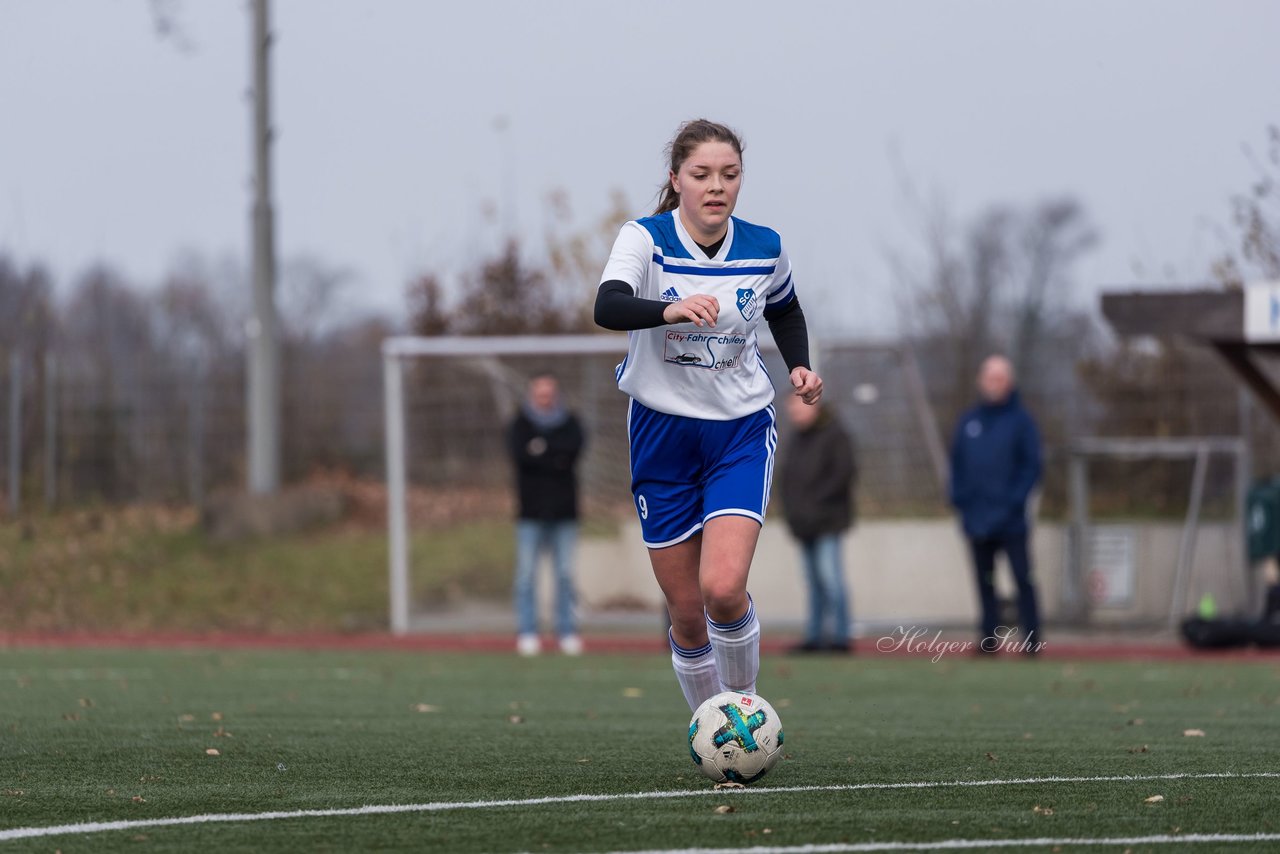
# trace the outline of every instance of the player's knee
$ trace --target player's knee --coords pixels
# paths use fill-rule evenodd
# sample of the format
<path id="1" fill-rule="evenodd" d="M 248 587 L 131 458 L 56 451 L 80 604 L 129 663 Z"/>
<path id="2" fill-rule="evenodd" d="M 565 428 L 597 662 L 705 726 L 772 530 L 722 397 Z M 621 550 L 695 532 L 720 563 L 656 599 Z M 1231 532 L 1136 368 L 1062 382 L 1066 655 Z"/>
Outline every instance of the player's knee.
<path id="1" fill-rule="evenodd" d="M 682 605 L 673 606 L 669 603 L 668 608 L 673 630 L 678 640 L 684 640 L 689 641 L 703 637 L 706 631 L 705 616 L 700 600 Z"/>
<path id="2" fill-rule="evenodd" d="M 717 622 L 729 622 L 742 616 L 749 604 L 745 588 L 735 583 L 726 581 L 712 581 L 703 584 L 703 604 L 708 615 Z"/>

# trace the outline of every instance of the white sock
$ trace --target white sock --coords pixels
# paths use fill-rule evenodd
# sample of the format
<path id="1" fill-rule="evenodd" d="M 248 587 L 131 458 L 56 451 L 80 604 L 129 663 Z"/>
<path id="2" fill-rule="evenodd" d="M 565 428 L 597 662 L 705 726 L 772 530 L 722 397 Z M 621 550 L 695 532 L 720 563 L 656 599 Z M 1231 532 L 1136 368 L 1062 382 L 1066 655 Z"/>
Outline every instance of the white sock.
<path id="1" fill-rule="evenodd" d="M 748 609 L 744 615 L 738 619 L 727 623 L 719 623 L 708 618 L 708 637 L 713 650 L 723 690 L 754 693 L 759 669 L 759 653 L 760 625 L 756 617 L 753 603 L 749 597 Z"/>
<path id="2" fill-rule="evenodd" d="M 717 661 L 710 643 L 698 648 L 690 649 L 679 646 L 669 632 L 669 639 L 672 650 L 672 661 L 678 682 L 691 711 L 695 710 L 706 700 L 721 692 L 720 679 L 717 669 Z"/>

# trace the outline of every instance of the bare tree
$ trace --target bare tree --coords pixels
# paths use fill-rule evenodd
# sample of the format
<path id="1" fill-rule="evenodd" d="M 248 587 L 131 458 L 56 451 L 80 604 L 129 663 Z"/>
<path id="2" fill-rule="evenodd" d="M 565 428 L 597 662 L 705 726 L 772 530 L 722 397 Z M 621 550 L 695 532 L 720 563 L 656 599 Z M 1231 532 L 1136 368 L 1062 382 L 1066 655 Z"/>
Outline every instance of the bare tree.
<path id="1" fill-rule="evenodd" d="M 334 329 L 342 324 L 348 312 L 344 305 L 344 298 L 355 278 L 355 273 L 350 268 L 334 265 L 312 255 L 303 255 L 288 259 L 283 263 L 279 280 L 279 311 L 282 325 L 287 341 L 306 340 Z"/>
<path id="2" fill-rule="evenodd" d="M 474 269 L 462 273 L 452 289 L 436 271 L 423 271 L 411 279 L 405 291 L 409 330 L 418 335 L 468 334 L 546 334 L 599 332 L 592 319 L 595 289 L 620 225 L 630 217 L 624 195 L 615 190 L 606 211 L 581 227 L 575 222 L 566 192 L 555 190 L 545 197 L 548 215 L 543 252 L 529 255 L 515 238 L 506 241 L 496 256 L 480 261 Z"/>
<path id="3" fill-rule="evenodd" d="M 972 380 L 981 359 L 991 352 L 1005 351 L 1015 360 L 1024 379 L 1033 383 L 1041 372 L 1040 353 L 1043 342 L 1060 326 L 1074 319 L 1068 298 L 1074 287 L 1073 272 L 1077 259 L 1095 245 L 1098 237 L 1079 203 L 1069 198 L 1047 200 L 1028 208 L 999 205 L 989 207 L 964 228 L 955 223 L 938 199 L 918 207 L 920 244 L 915 251 L 890 251 L 888 261 L 900 294 L 903 327 L 922 349 L 936 351 L 951 375 L 943 412 L 953 415 L 969 396 Z"/>
<path id="4" fill-rule="evenodd" d="M 424 273 L 414 278 L 406 289 L 406 300 L 409 319 L 409 328 L 412 334 L 426 336 L 435 336 L 447 334 L 453 326 L 453 317 L 445 303 L 444 289 L 438 277 L 430 273 Z"/>
<path id="5" fill-rule="evenodd" d="M 210 283 L 197 267 L 186 267 L 169 273 L 156 295 L 152 306 L 158 346 L 168 357 L 188 366 L 198 363 L 205 364 L 227 357 L 236 349 L 231 315 L 217 297 Z"/>
<path id="6" fill-rule="evenodd" d="M 944 206 L 939 202 L 919 209 L 920 247 L 914 251 L 889 250 L 887 254 L 891 275 L 895 282 L 901 324 L 909 336 L 917 341 L 931 337 L 942 338 L 952 352 L 952 387 L 962 383 L 975 356 L 973 351 L 987 346 L 989 314 L 971 309 L 989 302 L 989 295 L 974 292 L 974 282 L 966 274 L 962 250 L 956 246 L 955 230 Z"/>
<path id="7" fill-rule="evenodd" d="M 163 41 L 170 41 L 181 53 L 193 53 L 197 48 L 182 20 L 183 14 L 180 0 L 147 0 L 157 37 Z"/>
<path id="8" fill-rule="evenodd" d="M 1076 261 L 1098 243 L 1098 235 L 1078 201 L 1072 198 L 1046 200 L 1012 221 L 1009 238 L 1014 242 L 1009 251 L 1010 265 L 1008 280 L 1012 295 L 1013 331 L 1011 345 L 1013 356 L 1024 372 L 1034 374 L 1040 369 L 1038 344 L 1049 325 L 1061 318 L 1066 301 L 1062 299 L 1074 289 L 1073 275 Z"/>
<path id="9" fill-rule="evenodd" d="M 0 347 L 7 352 L 20 352 L 32 356 L 42 353 L 50 342 L 56 330 L 56 319 L 52 293 L 52 284 L 48 271 L 37 265 L 21 271 L 7 256 L 0 255 Z"/>
<path id="10" fill-rule="evenodd" d="M 1256 177 L 1248 192 L 1235 195 L 1231 201 L 1234 223 L 1237 229 L 1238 247 L 1228 251 L 1213 264 L 1212 272 L 1225 287 L 1241 287 L 1248 278 L 1280 279 L 1280 125 L 1268 126 L 1266 150 L 1259 156 L 1246 146 L 1246 155 L 1254 166 Z"/>
<path id="11" fill-rule="evenodd" d="M 551 282 L 545 271 L 532 266 L 522 259 L 518 242 L 508 241 L 499 255 L 484 262 L 475 272 L 463 277 L 463 295 L 456 312 L 455 330 L 462 334 L 543 334 L 564 331 L 566 324 L 556 306 Z"/>
<path id="12" fill-rule="evenodd" d="M 573 318 L 573 325 L 585 331 L 596 331 L 591 316 L 596 286 L 621 225 L 632 217 L 625 194 L 619 190 L 611 192 L 609 208 L 584 227 L 576 227 L 567 194 L 562 191 L 548 193 L 546 200 L 552 226 L 545 237 L 550 274 L 554 283 L 554 290 L 565 314 Z"/>

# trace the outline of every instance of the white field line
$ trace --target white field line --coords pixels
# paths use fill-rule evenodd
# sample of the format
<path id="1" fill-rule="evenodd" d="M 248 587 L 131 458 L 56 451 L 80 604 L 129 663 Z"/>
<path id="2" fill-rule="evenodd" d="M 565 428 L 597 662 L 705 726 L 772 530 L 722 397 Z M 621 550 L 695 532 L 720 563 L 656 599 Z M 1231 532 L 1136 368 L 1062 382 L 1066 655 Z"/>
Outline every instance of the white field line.
<path id="1" fill-rule="evenodd" d="M 770 847 L 698 848 L 645 851 L 620 851 L 613 854 L 745 854 L 841 854 L 845 852 L 879 852 L 989 849 L 1017 847 L 1123 846 L 1140 845 L 1261 842 L 1266 841 L 1280 841 L 1280 833 L 1257 833 L 1253 834 L 1189 834 L 1099 838 L 1055 838 L 1047 837 L 1016 839 L 993 839 L 979 840 L 957 839 L 914 842 L 886 842 L 816 844 Z"/>
<path id="2" fill-rule="evenodd" d="M 470 801 L 446 801 L 411 804 L 368 805 L 359 807 L 242 813 L 215 813 L 152 819 L 123 820 L 0 829 L 0 841 L 159 827 L 216 823 L 232 823 L 291 819 L 435 812 L 458 810 L 537 806 L 557 804 L 673 799 L 711 796 L 728 797 L 761 796 L 769 794 L 816 792 L 840 792 L 1078 783 L 1168 781 L 1175 780 L 1280 778 L 1280 772 L 1217 772 L 1213 773 L 1179 773 L 1160 775 L 1066 776 L 981 780 L 926 781 L 815 786 L 791 786 L 717 790 L 713 788 L 605 794 L 581 794 L 518 799 Z"/>

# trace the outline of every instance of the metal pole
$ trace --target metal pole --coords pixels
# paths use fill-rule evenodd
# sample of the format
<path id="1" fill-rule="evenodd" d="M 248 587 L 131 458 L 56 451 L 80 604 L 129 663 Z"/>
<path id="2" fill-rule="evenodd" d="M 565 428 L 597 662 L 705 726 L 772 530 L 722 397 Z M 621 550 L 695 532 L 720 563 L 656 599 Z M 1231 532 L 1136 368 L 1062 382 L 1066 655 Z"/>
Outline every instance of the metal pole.
<path id="1" fill-rule="evenodd" d="M 274 298 L 275 266 L 270 163 L 272 132 L 270 119 L 269 54 L 272 42 L 269 26 L 269 0 L 252 0 L 252 33 L 254 192 L 252 211 L 253 315 L 247 326 L 248 350 L 248 460 L 250 492 L 259 494 L 276 492 L 280 482 L 280 369 L 278 320 Z"/>
<path id="2" fill-rule="evenodd" d="M 23 361 L 20 353 L 14 352 L 10 357 L 9 443 L 8 488 L 9 513 L 16 516 L 20 511 L 21 487 L 21 416 L 23 373 Z"/>
<path id="3" fill-rule="evenodd" d="M 1209 454 L 1207 446 L 1201 445 L 1196 451 L 1189 504 L 1180 543 L 1176 565 L 1173 592 L 1170 607 L 1170 626 L 1176 628 L 1184 615 L 1187 592 L 1194 556 L 1200 513 L 1208 465 Z"/>
<path id="4" fill-rule="evenodd" d="M 406 467 L 407 463 L 403 390 L 403 372 L 400 358 L 391 354 L 384 354 L 384 371 L 385 429 L 388 500 L 387 512 L 389 533 L 389 596 L 391 632 L 400 636 L 408 632 L 410 619 L 406 506 L 407 480 Z"/>
<path id="5" fill-rule="evenodd" d="M 1070 560 L 1066 568 L 1066 575 L 1063 591 L 1065 617 L 1074 622 L 1083 623 L 1087 621 L 1089 608 L 1088 593 L 1085 580 L 1090 539 L 1089 528 L 1087 458 L 1082 452 L 1072 452 L 1069 457 L 1069 487 L 1071 518 L 1069 532 Z"/>
<path id="6" fill-rule="evenodd" d="M 45 353 L 44 401 L 44 475 L 43 482 L 45 508 L 51 509 L 55 505 L 57 497 L 57 407 L 58 396 L 57 363 L 55 354 Z"/>
<path id="7" fill-rule="evenodd" d="M 1235 493 L 1234 497 L 1238 556 L 1236 562 L 1235 571 L 1242 584 L 1242 606 L 1246 613 L 1253 613 L 1260 610 L 1256 586 L 1257 575 L 1249 563 L 1246 522 L 1248 492 L 1253 479 L 1252 433 L 1251 429 L 1253 405 L 1252 398 L 1247 390 L 1241 389 L 1238 393 L 1240 432 L 1239 446 L 1233 457 L 1235 468 Z"/>

